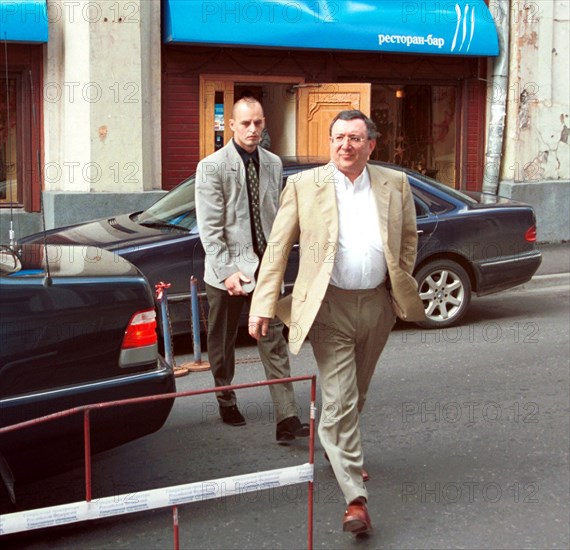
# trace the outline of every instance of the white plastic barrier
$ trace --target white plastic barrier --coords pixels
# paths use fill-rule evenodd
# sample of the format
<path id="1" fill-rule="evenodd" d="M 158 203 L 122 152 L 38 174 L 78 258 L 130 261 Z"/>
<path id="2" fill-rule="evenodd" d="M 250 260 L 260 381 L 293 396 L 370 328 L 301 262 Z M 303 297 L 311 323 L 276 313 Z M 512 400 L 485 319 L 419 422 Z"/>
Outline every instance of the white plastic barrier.
<path id="1" fill-rule="evenodd" d="M 38 529 L 167 507 L 173 507 L 174 549 L 179 550 L 178 505 L 300 483 L 308 483 L 308 550 L 313 549 L 313 517 L 314 445 L 316 409 L 316 375 L 270 380 L 162 395 L 140 397 L 81 406 L 16 424 L 0 428 L 0 434 L 23 429 L 66 416 L 83 414 L 84 424 L 85 470 L 85 481 L 86 497 L 85 501 L 19 512 L 0 516 L 0 536 Z M 311 381 L 309 456 L 309 463 L 290 467 L 174 486 L 96 499 L 92 499 L 91 480 L 90 414 L 97 410 L 156 400 L 193 396 L 231 389 L 240 389 L 300 381 Z"/>
<path id="2" fill-rule="evenodd" d="M 0 535 L 8 534 L 104 518 L 206 500 L 313 481 L 314 468 L 311 463 L 296 466 L 205 481 L 191 483 L 127 494 L 111 496 L 93 500 L 89 502 L 85 501 L 14 513 L 0 516 Z"/>

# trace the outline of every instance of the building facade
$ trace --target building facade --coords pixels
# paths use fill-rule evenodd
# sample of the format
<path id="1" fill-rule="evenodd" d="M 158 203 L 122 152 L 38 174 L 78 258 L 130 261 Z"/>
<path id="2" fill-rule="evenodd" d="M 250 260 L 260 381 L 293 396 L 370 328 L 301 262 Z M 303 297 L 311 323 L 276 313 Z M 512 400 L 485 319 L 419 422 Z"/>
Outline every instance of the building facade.
<path id="1" fill-rule="evenodd" d="M 458 189 L 481 190 L 484 184 L 491 110 L 498 94 L 493 75 L 501 44 L 499 17 L 509 17 L 509 37 L 502 50 L 508 55 L 507 85 L 499 89 L 505 101 L 497 192 L 530 202 L 537 208 L 540 240 L 567 240 L 569 231 L 561 201 L 570 188 L 568 160 L 568 76 L 562 76 L 568 63 L 568 1 L 507 2 L 508 10 L 501 10 L 501 2 L 374 2 L 367 0 L 350 3 L 327 0 L 260 1 L 166 0 L 0 0 L 0 35 L 7 35 L 0 56 L 4 76 L 0 80 L 0 213 L 2 243 L 12 222 L 19 236 L 41 229 L 44 220 L 48 228 L 144 208 L 193 172 L 199 160 L 229 140 L 228 118 L 234 100 L 247 93 L 258 97 L 264 105 L 272 150 L 283 156 L 327 156 L 326 133 L 331 115 L 343 108 L 360 108 L 374 119 L 381 133 L 373 158 L 414 168 Z M 565 220 L 551 230 L 552 208 Z"/>
<path id="2" fill-rule="evenodd" d="M 570 2 L 566 0 L 539 0 L 531 2 L 511 2 L 510 25 L 508 86 L 504 94 L 507 101 L 506 121 L 498 194 L 529 203 L 536 208 L 538 222 L 538 239 L 543 242 L 570 241 L 570 147 L 568 142 L 570 106 L 570 74 L 568 70 L 570 41 Z"/>

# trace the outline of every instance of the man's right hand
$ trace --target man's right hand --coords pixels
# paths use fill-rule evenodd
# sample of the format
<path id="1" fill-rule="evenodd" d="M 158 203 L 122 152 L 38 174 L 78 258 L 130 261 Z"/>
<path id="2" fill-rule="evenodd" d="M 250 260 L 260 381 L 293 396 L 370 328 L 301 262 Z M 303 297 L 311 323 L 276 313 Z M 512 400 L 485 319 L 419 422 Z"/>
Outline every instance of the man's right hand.
<path id="1" fill-rule="evenodd" d="M 266 317 L 252 316 L 249 317 L 248 326 L 248 331 L 251 336 L 257 340 L 259 340 L 262 336 L 266 336 L 268 332 L 270 318 Z"/>
<path id="2" fill-rule="evenodd" d="M 241 272 L 237 272 L 225 279 L 224 284 L 230 296 L 239 296 L 241 295 L 246 296 L 249 294 L 242 288 L 242 282 L 247 283 L 251 282 L 251 279 L 247 277 Z"/>

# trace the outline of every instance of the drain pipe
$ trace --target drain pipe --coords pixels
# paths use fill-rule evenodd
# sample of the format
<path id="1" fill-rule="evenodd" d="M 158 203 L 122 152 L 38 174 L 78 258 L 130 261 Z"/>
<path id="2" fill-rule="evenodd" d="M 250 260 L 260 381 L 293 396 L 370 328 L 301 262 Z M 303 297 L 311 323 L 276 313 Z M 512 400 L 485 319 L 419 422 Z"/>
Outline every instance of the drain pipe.
<path id="1" fill-rule="evenodd" d="M 506 113 L 506 106 L 508 98 L 509 45 L 510 7 L 510 0 L 499 0 L 494 3 L 494 17 L 498 32 L 499 44 L 499 56 L 494 60 L 493 73 L 491 81 L 491 101 L 490 118 L 487 131 L 487 146 L 482 191 L 486 193 L 497 195 L 499 185 Z"/>

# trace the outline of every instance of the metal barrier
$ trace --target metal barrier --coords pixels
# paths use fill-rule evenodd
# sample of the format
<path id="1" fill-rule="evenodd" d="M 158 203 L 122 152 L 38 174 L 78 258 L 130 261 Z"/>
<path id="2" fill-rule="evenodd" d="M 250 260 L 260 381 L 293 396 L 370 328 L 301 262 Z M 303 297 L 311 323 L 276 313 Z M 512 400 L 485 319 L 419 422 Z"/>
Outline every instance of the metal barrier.
<path id="1" fill-rule="evenodd" d="M 172 507 L 173 519 L 174 549 L 179 550 L 178 505 L 234 495 L 237 487 L 243 493 L 308 482 L 308 522 L 307 545 L 309 550 L 313 549 L 313 500 L 316 381 L 316 375 L 287 378 L 160 395 L 140 397 L 81 406 L 1 428 L 0 435 L 76 414 L 83 413 L 85 465 L 85 501 L 7 514 L 0 516 L 0 536 L 42 528 L 52 527 L 161 508 Z M 93 411 L 139 403 L 199 395 L 208 393 L 311 380 L 309 455 L 309 462 L 301 465 L 205 481 L 147 490 L 133 502 L 131 494 L 92 499 L 90 429 L 90 416 Z"/>

